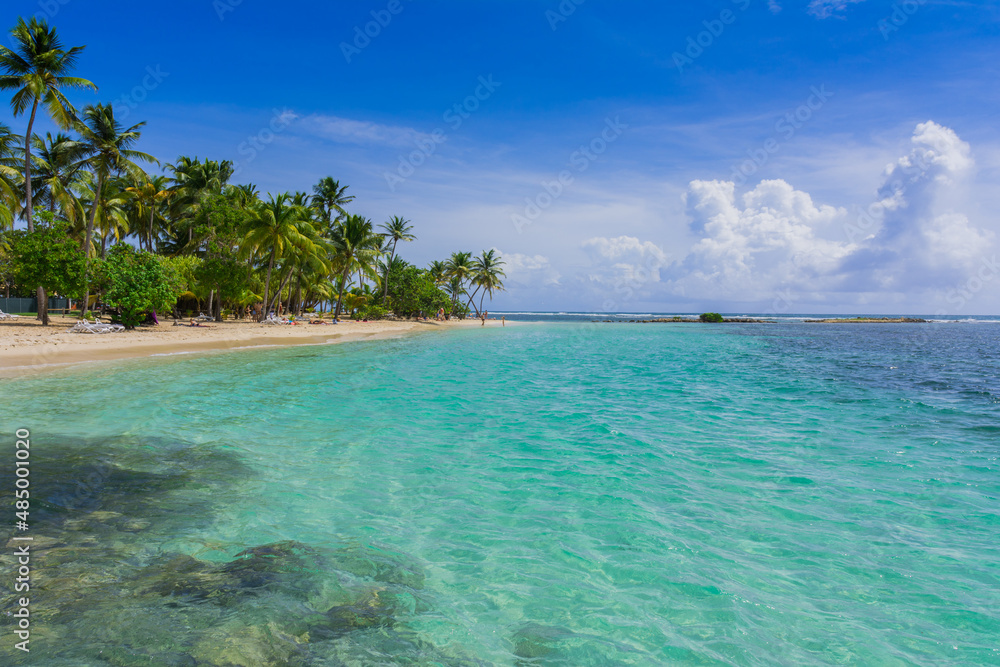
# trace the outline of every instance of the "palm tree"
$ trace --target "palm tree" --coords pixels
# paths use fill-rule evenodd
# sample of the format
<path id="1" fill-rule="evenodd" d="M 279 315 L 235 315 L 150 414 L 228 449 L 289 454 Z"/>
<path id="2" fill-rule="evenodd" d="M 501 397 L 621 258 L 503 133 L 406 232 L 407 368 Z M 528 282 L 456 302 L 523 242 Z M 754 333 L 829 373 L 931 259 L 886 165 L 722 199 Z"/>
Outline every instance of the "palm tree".
<path id="1" fill-rule="evenodd" d="M 65 52 L 55 29 L 50 29 L 45 21 L 32 17 L 27 24 L 22 17 L 11 32 L 16 50 L 0 46 L 0 90 L 14 90 L 11 105 L 15 118 L 31 108 L 24 143 L 24 159 L 25 215 L 29 232 L 33 231 L 33 216 L 31 170 L 31 140 L 38 107 L 42 102 L 57 125 L 64 128 L 72 126 L 76 118 L 75 110 L 61 90 L 65 88 L 90 88 L 96 90 L 96 85 L 85 79 L 65 75 L 75 67 L 78 56 L 85 47 L 74 47 Z"/>
<path id="2" fill-rule="evenodd" d="M 18 163 L 15 146 L 18 140 L 17 136 L 13 134 L 7 125 L 0 123 L 0 230 L 12 224 L 14 215 L 17 211 L 19 204 L 19 199 L 17 195 L 17 183 L 19 176 Z"/>
<path id="3" fill-rule="evenodd" d="M 312 205 L 320 211 L 322 220 L 328 224 L 343 219 L 348 215 L 344 206 L 355 200 L 354 196 L 347 195 L 346 191 L 349 186 L 341 186 L 338 181 L 330 177 L 324 177 L 313 189 Z"/>
<path id="4" fill-rule="evenodd" d="M 476 291 L 483 290 L 477 314 L 481 314 L 484 299 L 487 293 L 492 297 L 494 291 L 500 291 L 504 289 L 502 278 L 506 277 L 501 267 L 505 264 L 497 254 L 495 249 L 482 252 L 480 257 L 475 260 L 474 266 L 473 281 L 477 286 Z"/>
<path id="5" fill-rule="evenodd" d="M 386 240 L 391 243 L 389 261 L 386 266 L 385 283 L 385 294 L 387 301 L 390 296 L 389 287 L 389 269 L 395 257 L 396 246 L 399 241 L 410 242 L 416 240 L 415 236 L 412 232 L 413 228 L 409 221 L 399 216 L 394 216 L 387 223 L 383 223 L 380 227 L 383 231 L 383 235 Z"/>
<path id="6" fill-rule="evenodd" d="M 103 260 L 107 255 L 108 244 L 112 237 L 118 243 L 129 233 L 129 210 L 133 197 L 127 190 L 125 181 L 115 178 L 110 178 L 103 183 L 99 198 L 96 200 L 97 212 L 95 219 L 95 228 L 100 239 L 100 255 Z M 91 173 L 87 173 L 76 185 L 81 205 L 89 210 L 95 206 L 95 178 Z"/>
<path id="7" fill-rule="evenodd" d="M 264 311 L 261 315 L 265 317 L 271 304 L 270 294 L 271 280 L 276 261 L 294 248 L 307 248 L 315 244 L 308 236 L 309 229 L 308 211 L 290 204 L 290 195 L 286 193 L 270 197 L 268 202 L 261 204 L 254 215 L 247 223 L 244 245 L 244 252 L 249 252 L 256 256 L 268 256 L 268 267 L 264 287 Z"/>
<path id="8" fill-rule="evenodd" d="M 464 288 L 463 281 L 459 276 L 453 276 L 448 279 L 445 289 L 451 300 L 453 313 L 457 314 L 460 297 L 466 293 Z"/>
<path id="9" fill-rule="evenodd" d="M 141 137 L 140 129 L 144 126 L 144 121 L 126 129 L 115 119 L 112 105 L 97 104 L 84 109 L 81 121 L 77 123 L 77 129 L 87 146 L 89 156 L 87 161 L 97 180 L 94 190 L 96 194 L 92 203 L 83 247 L 87 258 L 84 274 L 84 298 L 80 315 L 84 314 L 89 305 L 89 258 L 96 218 L 104 191 L 104 184 L 113 174 L 126 174 L 134 179 L 146 178 L 146 174 L 135 162 L 136 160 L 154 163 L 159 163 L 153 156 L 131 149 Z"/>
<path id="10" fill-rule="evenodd" d="M 34 161 L 37 167 L 36 175 L 39 185 L 38 190 L 32 189 L 36 200 L 47 205 L 50 212 L 55 214 L 58 209 L 66 220 L 76 223 L 80 216 L 80 205 L 71 188 L 79 178 L 86 165 L 85 158 L 87 147 L 83 142 L 61 133 L 54 135 L 47 133 L 44 139 L 37 136 L 33 137 L 36 154 Z"/>
<path id="11" fill-rule="evenodd" d="M 332 241 L 335 248 L 334 259 L 341 272 L 338 301 L 334 317 L 338 317 L 341 312 L 343 297 L 349 275 L 356 271 L 361 275 L 365 275 L 377 282 L 378 276 L 375 268 L 377 260 L 379 243 L 383 240 L 380 234 L 375 233 L 371 220 L 358 215 L 350 215 L 335 228 Z"/>
<path id="12" fill-rule="evenodd" d="M 150 252 L 154 252 L 154 239 L 160 234 L 156 230 L 156 220 L 164 221 L 164 208 L 173 193 L 168 187 L 169 179 L 165 176 L 155 176 L 155 177 L 137 180 L 127 190 L 132 196 L 133 210 L 140 247 L 145 239 L 147 248 Z"/>
<path id="13" fill-rule="evenodd" d="M 234 172 L 234 167 L 232 161 L 216 161 L 180 156 L 174 164 L 168 164 L 166 168 L 173 172 L 170 202 L 171 206 L 170 214 L 174 220 L 183 222 L 182 228 L 175 231 L 179 234 L 186 231 L 188 246 L 194 239 L 194 222 L 200 207 L 205 200 L 212 196 L 221 194 L 225 191 Z M 190 248 L 184 248 L 182 243 L 180 249 L 190 251 Z"/>
<path id="14" fill-rule="evenodd" d="M 446 275 L 447 271 L 447 267 L 445 262 L 438 260 L 436 260 L 431 263 L 428 270 L 436 285 L 444 284 L 447 280 Z"/>

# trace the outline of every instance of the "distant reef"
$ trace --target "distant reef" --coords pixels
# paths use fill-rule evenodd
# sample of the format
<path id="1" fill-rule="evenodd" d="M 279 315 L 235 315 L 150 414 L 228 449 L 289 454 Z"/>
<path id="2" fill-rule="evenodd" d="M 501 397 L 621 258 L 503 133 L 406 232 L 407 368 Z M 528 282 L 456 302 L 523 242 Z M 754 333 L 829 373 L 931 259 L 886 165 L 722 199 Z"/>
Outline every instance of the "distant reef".
<path id="1" fill-rule="evenodd" d="M 805 320 L 805 323 L 929 323 L 924 319 L 903 317 L 901 318 L 892 318 L 884 317 L 880 318 L 862 317 L 857 318 L 833 318 L 827 319 Z"/>
<path id="2" fill-rule="evenodd" d="M 697 324 L 724 323 L 743 323 L 766 324 L 776 324 L 776 321 L 750 318 L 725 318 L 716 322 L 707 322 L 699 318 L 685 317 L 673 317 L 671 318 L 663 318 L 643 320 L 607 320 L 601 321 L 595 320 L 595 322 L 612 323 L 674 323 Z"/>

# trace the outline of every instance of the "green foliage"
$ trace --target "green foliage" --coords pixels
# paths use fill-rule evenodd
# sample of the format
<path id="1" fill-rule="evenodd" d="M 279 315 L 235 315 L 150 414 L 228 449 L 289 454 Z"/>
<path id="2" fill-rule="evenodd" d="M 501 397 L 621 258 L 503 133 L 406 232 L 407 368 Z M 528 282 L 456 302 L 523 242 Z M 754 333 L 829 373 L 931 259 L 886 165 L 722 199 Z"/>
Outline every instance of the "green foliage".
<path id="1" fill-rule="evenodd" d="M 389 274 L 387 282 L 391 285 L 392 294 L 388 305 L 395 314 L 401 316 L 410 316 L 422 312 L 428 316 L 433 316 L 440 308 L 444 308 L 447 314 L 453 311 L 452 301 L 445 292 L 438 287 L 429 271 L 419 269 L 404 262 L 394 262 Z"/>
<path id="2" fill-rule="evenodd" d="M 55 293 L 78 298 L 82 290 L 85 261 L 78 244 L 69 237 L 69 224 L 51 222 L 52 215 L 46 212 L 38 214 L 39 223 L 33 233 L 22 230 L 7 233 L 5 238 L 9 247 L 8 256 L 10 276 L 15 284 L 28 288 L 42 286 L 51 294 Z"/>
<path id="3" fill-rule="evenodd" d="M 705 313 L 699 316 L 700 321 L 708 323 L 720 323 L 724 321 L 724 318 L 718 313 Z"/>
<path id="4" fill-rule="evenodd" d="M 184 255 L 175 257 L 159 257 L 167 270 L 172 272 L 177 278 L 178 283 L 177 285 L 179 292 L 190 291 L 194 293 L 198 286 L 198 274 L 202 263 L 202 259 L 194 256 Z"/>
<path id="5" fill-rule="evenodd" d="M 127 244 L 117 244 L 109 251 L 107 259 L 100 262 L 98 273 L 100 285 L 105 291 L 104 303 L 118 310 L 118 320 L 128 329 L 133 329 L 144 320 L 147 312 L 155 310 L 163 311 L 172 307 L 176 300 L 182 280 L 176 271 L 156 256 L 144 251 L 139 251 Z"/>
<path id="6" fill-rule="evenodd" d="M 368 305 L 359 309 L 354 319 L 369 320 L 380 320 L 385 319 L 388 313 L 387 309 L 378 305 Z"/>

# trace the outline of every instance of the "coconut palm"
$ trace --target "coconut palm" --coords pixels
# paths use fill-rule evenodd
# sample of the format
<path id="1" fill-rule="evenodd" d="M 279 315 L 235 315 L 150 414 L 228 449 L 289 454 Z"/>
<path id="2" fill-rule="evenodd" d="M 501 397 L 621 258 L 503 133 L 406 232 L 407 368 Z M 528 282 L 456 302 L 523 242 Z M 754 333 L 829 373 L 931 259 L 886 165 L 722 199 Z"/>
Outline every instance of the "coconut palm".
<path id="1" fill-rule="evenodd" d="M 469 252 L 455 252 L 445 263 L 446 269 L 445 274 L 449 279 L 457 277 L 461 280 L 464 286 L 465 281 L 471 278 L 473 271 L 472 254 Z"/>
<path id="2" fill-rule="evenodd" d="M 267 272 L 264 284 L 264 312 L 260 315 L 265 316 L 271 304 L 270 294 L 271 280 L 276 261 L 282 258 L 294 248 L 307 248 L 315 244 L 309 237 L 311 230 L 308 211 L 290 204 L 290 195 L 286 193 L 270 197 L 268 202 L 261 204 L 248 222 L 245 231 L 244 252 L 248 252 L 257 257 L 267 257 Z"/>
<path id="3" fill-rule="evenodd" d="M 170 217 L 175 220 L 180 229 L 174 230 L 178 241 L 182 235 L 187 235 L 187 243 L 180 243 L 176 250 L 182 252 L 191 252 L 194 238 L 194 223 L 202 203 L 210 197 L 221 194 L 225 191 L 234 172 L 234 167 L 231 161 L 216 161 L 180 156 L 174 164 L 168 164 L 166 168 L 172 172 L 171 178 Z"/>
<path id="4" fill-rule="evenodd" d="M 74 47 L 65 51 L 54 27 L 50 29 L 45 21 L 32 17 L 28 23 L 22 17 L 11 32 L 15 49 L 0 46 L 0 90 L 14 90 L 11 105 L 14 116 L 19 116 L 31 108 L 24 140 L 24 170 L 25 204 L 24 212 L 29 232 L 33 230 L 33 217 L 31 167 L 31 139 L 39 105 L 44 104 L 49 115 L 58 126 L 69 129 L 77 119 L 75 109 L 63 94 L 62 89 L 83 88 L 97 89 L 96 85 L 85 79 L 65 75 L 75 67 L 79 55 L 85 47 Z"/>
<path id="5" fill-rule="evenodd" d="M 126 188 L 126 182 L 117 178 L 108 178 L 102 185 L 99 197 L 95 200 L 96 179 L 93 174 L 85 173 L 76 186 L 80 202 L 83 208 L 90 210 L 96 206 L 95 224 L 94 228 L 100 241 L 100 257 L 106 259 L 109 241 L 121 242 L 129 232 L 129 211 L 133 198 Z M 93 249 L 87 248 L 88 254 Z"/>
<path id="6" fill-rule="evenodd" d="M 44 138 L 37 136 L 33 138 L 35 153 L 33 161 L 36 165 L 35 176 L 37 188 L 33 185 L 32 190 L 36 202 L 47 205 L 49 211 L 54 214 L 58 211 L 67 220 L 76 224 L 82 217 L 80 204 L 73 191 L 73 186 L 80 177 L 86 165 L 85 159 L 87 148 L 85 143 L 61 133 L 54 135 L 48 132 Z"/>
<path id="7" fill-rule="evenodd" d="M 387 222 L 382 224 L 380 228 L 386 241 L 390 244 L 389 253 L 389 261 L 386 266 L 385 281 L 385 293 L 387 300 L 390 296 L 389 275 L 388 270 L 391 265 L 395 255 L 397 243 L 400 241 L 409 242 L 416 240 L 415 236 L 412 232 L 413 228 L 409 221 L 399 216 L 394 216 Z"/>
<path id="8" fill-rule="evenodd" d="M 84 274 L 84 299 L 82 303 L 83 314 L 89 306 L 89 259 L 95 223 L 106 181 L 113 175 L 125 174 L 134 179 L 142 179 L 147 175 L 135 162 L 140 161 L 159 163 L 153 156 L 131 149 L 141 137 L 140 130 L 146 123 L 140 123 L 126 129 L 115 119 L 113 107 L 109 105 L 86 106 L 76 128 L 86 144 L 88 153 L 87 163 L 97 180 L 94 190 L 100 196 L 95 196 L 91 204 L 85 239 L 83 246 L 87 255 Z"/>
<path id="9" fill-rule="evenodd" d="M 0 123 L 0 231 L 12 224 L 14 215 L 17 211 L 19 206 L 19 199 L 17 195 L 17 184 L 19 177 L 18 161 L 16 155 L 16 145 L 18 138 L 7 125 Z"/>
<path id="10" fill-rule="evenodd" d="M 343 296 L 349 276 L 356 271 L 362 276 L 367 276 L 377 283 L 378 277 L 376 268 L 378 256 L 378 248 L 382 240 L 382 236 L 375 232 L 371 220 L 358 215 L 350 215 L 335 227 L 332 242 L 335 249 L 334 260 L 341 272 L 338 299 L 334 317 L 338 317 L 341 311 Z"/>
<path id="11" fill-rule="evenodd" d="M 320 211 L 322 220 L 328 224 L 341 220 L 348 215 L 344 207 L 351 202 L 355 200 L 354 196 L 347 195 L 346 191 L 349 186 L 341 186 L 339 182 L 331 177 L 324 177 L 313 189 L 312 205 Z"/>
<path id="12" fill-rule="evenodd" d="M 472 280 L 476 286 L 476 292 L 482 289 L 479 306 L 476 313 L 481 315 L 484 299 L 487 294 L 492 298 L 494 291 L 500 291 L 504 289 L 502 278 L 506 277 L 501 267 L 505 264 L 497 253 L 495 249 L 482 252 L 480 257 L 475 259 Z"/>
<path id="13" fill-rule="evenodd" d="M 154 241 L 159 234 L 156 230 L 156 222 L 165 223 L 165 209 L 173 193 L 169 188 L 169 179 L 165 176 L 157 176 L 138 180 L 126 189 L 132 195 L 132 211 L 134 219 L 136 233 L 141 247 L 145 239 L 147 250 L 154 252 Z"/>
<path id="14" fill-rule="evenodd" d="M 447 267 L 445 262 L 439 260 L 435 260 L 430 265 L 428 270 L 436 285 L 444 284 L 447 280 L 446 274 L 447 272 Z"/>
<path id="15" fill-rule="evenodd" d="M 458 276 L 451 276 L 448 280 L 445 286 L 445 290 L 451 300 L 453 313 L 457 313 L 461 297 L 466 293 L 464 288 L 463 279 Z"/>

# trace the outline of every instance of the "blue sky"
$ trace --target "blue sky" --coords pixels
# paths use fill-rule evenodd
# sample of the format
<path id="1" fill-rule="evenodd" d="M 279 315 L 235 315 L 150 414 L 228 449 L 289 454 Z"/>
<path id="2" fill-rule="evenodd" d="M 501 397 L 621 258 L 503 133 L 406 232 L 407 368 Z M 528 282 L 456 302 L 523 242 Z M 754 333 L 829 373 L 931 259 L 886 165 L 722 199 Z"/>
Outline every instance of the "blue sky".
<path id="1" fill-rule="evenodd" d="M 413 220 L 419 239 L 401 252 L 420 265 L 462 249 L 499 248 L 508 260 L 508 291 L 494 301 L 494 309 L 607 311 L 915 312 L 953 316 L 1000 312 L 1000 269 L 994 269 L 1000 222 L 1000 133 L 995 122 L 1000 101 L 1000 2 L 856 0 L 727 0 L 681 3 L 525 0 L 269 3 L 252 0 L 203 0 L 153 4 L 47 0 L 9 3 L 8 22 L 37 13 L 58 27 L 67 45 L 87 44 L 77 72 L 99 84 L 100 92 L 73 94 L 74 102 L 115 101 L 132 122 L 147 121 L 142 147 L 167 163 L 184 154 L 238 162 L 239 179 L 267 191 L 304 190 L 328 174 L 350 185 L 355 211 L 380 222 L 395 214 Z"/>

